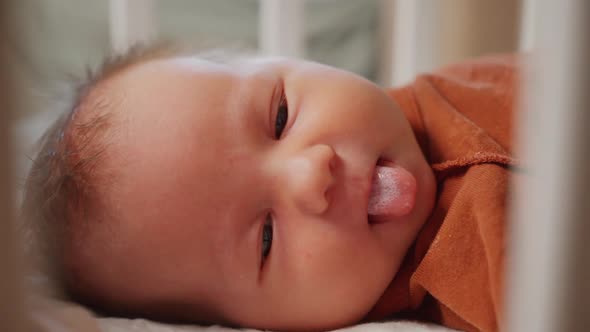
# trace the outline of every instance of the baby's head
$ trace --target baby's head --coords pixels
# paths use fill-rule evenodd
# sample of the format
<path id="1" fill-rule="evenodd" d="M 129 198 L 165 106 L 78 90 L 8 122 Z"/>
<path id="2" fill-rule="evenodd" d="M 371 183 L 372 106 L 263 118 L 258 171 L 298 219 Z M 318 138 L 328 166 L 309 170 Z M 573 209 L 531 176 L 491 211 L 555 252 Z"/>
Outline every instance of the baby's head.
<path id="1" fill-rule="evenodd" d="M 360 321 L 378 300 L 395 275 L 407 251 L 432 208 L 435 188 L 433 177 L 406 118 L 385 92 L 370 82 L 355 75 L 315 63 L 281 58 L 242 58 L 221 62 L 195 57 L 133 52 L 108 65 L 79 92 L 69 112 L 49 133 L 31 174 L 42 180 L 30 181 L 26 194 L 44 202 L 43 222 L 56 223 L 60 240 L 57 253 L 68 289 L 81 299 L 110 311 L 165 319 L 217 323 L 268 329 L 320 329 L 338 327 Z M 374 173 L 377 165 L 401 167 L 416 181 L 407 209 L 395 216 L 370 217 L 367 212 Z"/>

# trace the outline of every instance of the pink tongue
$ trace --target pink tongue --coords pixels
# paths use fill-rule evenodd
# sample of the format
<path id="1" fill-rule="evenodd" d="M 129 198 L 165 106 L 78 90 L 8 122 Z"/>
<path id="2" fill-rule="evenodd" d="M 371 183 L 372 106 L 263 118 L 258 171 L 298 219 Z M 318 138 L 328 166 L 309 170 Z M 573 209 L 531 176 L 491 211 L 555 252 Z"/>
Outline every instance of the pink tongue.
<path id="1" fill-rule="evenodd" d="M 416 192 L 416 181 L 413 175 L 402 167 L 395 165 L 390 167 L 377 165 L 375 170 L 369 199 L 368 210 L 368 215 L 379 216 L 383 215 L 401 217 L 410 213 L 414 207 Z"/>

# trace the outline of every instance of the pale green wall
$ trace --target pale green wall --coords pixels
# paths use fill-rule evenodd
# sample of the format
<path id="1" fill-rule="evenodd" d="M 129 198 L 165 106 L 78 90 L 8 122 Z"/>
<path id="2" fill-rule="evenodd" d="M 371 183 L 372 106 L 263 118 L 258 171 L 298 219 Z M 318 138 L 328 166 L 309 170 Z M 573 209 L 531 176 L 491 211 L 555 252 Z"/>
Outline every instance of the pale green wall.
<path id="1" fill-rule="evenodd" d="M 19 71 L 24 74 L 23 88 L 30 94 L 21 116 L 44 109 L 44 96 L 53 94 L 54 87 L 71 74 L 78 74 L 88 65 L 95 66 L 109 51 L 108 0 L 15 0 L 14 16 L 19 23 L 20 37 L 13 41 L 13 49 Z M 305 25 L 309 58 L 353 71 L 370 78 L 375 76 L 376 69 L 377 9 L 375 0 L 314 0 L 307 3 Z M 257 49 L 258 0 L 156 0 L 157 10 L 157 25 L 160 37 L 193 43 L 220 46 L 236 46 Z"/>

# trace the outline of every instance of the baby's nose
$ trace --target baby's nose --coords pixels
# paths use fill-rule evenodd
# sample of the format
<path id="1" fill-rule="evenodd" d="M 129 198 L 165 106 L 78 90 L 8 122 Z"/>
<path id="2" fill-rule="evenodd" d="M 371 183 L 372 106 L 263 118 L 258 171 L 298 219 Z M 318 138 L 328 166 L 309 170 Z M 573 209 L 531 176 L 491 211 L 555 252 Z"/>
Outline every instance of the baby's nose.
<path id="1" fill-rule="evenodd" d="M 287 184 L 290 196 L 294 201 L 298 208 L 307 213 L 318 214 L 322 214 L 329 206 L 328 192 L 334 182 L 334 170 L 336 163 L 336 154 L 330 146 L 323 144 L 318 144 L 310 147 L 304 150 L 290 158 L 287 163 L 288 171 Z"/>

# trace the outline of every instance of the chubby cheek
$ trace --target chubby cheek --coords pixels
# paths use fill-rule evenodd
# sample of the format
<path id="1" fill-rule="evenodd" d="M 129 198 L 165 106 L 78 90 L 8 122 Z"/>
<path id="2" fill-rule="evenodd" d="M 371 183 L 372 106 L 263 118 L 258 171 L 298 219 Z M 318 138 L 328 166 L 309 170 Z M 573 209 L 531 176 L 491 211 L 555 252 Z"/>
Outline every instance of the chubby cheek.
<path id="1" fill-rule="evenodd" d="M 350 88 L 345 84 L 342 90 L 348 93 L 338 90 L 336 85 L 334 91 L 328 91 L 318 88 L 317 92 L 308 94 L 303 100 L 301 118 L 305 120 L 304 129 L 317 128 L 314 132 L 326 139 L 340 150 L 354 149 L 356 158 L 381 153 L 383 149 L 399 141 L 401 135 L 406 134 L 409 128 L 405 125 L 406 121 L 402 114 L 392 103 L 391 99 L 380 90 L 363 84 L 352 84 L 359 89 Z"/>
<path id="2" fill-rule="evenodd" d="M 274 282 L 282 285 L 280 295 L 277 300 L 285 303 L 277 303 L 277 307 L 290 307 L 289 317 L 293 318 L 298 315 L 300 319 L 324 322 L 324 326 L 318 326 L 325 329 L 332 324 L 348 324 L 358 321 L 371 309 L 389 283 L 392 276 L 385 257 L 368 232 L 352 229 L 338 229 L 334 227 L 316 225 L 318 228 L 300 229 L 300 234 L 286 245 L 281 261 L 277 263 Z"/>

